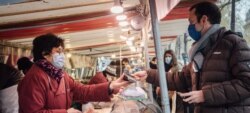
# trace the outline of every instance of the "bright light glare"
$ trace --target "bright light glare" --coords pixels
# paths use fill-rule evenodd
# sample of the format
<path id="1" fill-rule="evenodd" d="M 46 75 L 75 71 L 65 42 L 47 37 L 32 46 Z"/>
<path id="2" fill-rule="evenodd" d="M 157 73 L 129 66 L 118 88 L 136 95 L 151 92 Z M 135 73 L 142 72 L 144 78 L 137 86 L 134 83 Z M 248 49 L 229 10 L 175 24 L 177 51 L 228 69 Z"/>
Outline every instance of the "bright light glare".
<path id="1" fill-rule="evenodd" d="M 112 53 L 111 58 L 115 58 L 116 56 L 117 55 L 113 54 Z"/>
<path id="2" fill-rule="evenodd" d="M 127 40 L 126 43 L 128 46 L 132 46 L 133 45 L 132 41 Z"/>
<path id="3" fill-rule="evenodd" d="M 123 14 L 121 15 L 116 16 L 116 18 L 118 21 L 122 21 L 128 18 L 127 17 L 127 16 Z"/>
<path id="4" fill-rule="evenodd" d="M 111 8 L 111 12 L 116 14 L 121 13 L 124 11 L 123 7 L 119 6 L 114 6 Z"/>
<path id="5" fill-rule="evenodd" d="M 120 35 L 120 37 L 122 40 L 126 40 L 128 38 L 122 35 Z"/>
<path id="6" fill-rule="evenodd" d="M 72 55 L 71 53 L 67 53 L 66 55 L 69 59 Z"/>

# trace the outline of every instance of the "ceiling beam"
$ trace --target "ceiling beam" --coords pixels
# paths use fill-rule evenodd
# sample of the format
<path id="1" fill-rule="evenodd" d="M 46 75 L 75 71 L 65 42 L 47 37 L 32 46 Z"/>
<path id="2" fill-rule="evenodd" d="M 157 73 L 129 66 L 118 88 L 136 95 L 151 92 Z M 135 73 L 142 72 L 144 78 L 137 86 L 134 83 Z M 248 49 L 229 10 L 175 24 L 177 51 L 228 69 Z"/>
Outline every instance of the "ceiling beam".
<path id="1" fill-rule="evenodd" d="M 12 40 L 15 39 L 27 38 L 34 37 L 39 35 L 48 33 L 61 34 L 77 32 L 82 31 L 80 32 L 84 31 L 97 29 L 101 29 L 111 27 L 117 27 L 118 25 L 118 24 L 115 18 L 116 15 L 112 14 L 112 15 L 105 16 L 98 18 L 87 20 L 76 21 L 61 23 L 56 23 L 43 25 L 39 26 L 39 25 L 35 27 L 33 26 L 17 28 L 3 29 L 0 28 L 0 39 Z M 135 12 L 130 12 L 132 11 L 125 13 L 129 17 L 135 15 Z"/>
<path id="2" fill-rule="evenodd" d="M 188 18 L 189 14 L 189 8 L 193 5 L 200 2 L 205 1 L 215 2 L 218 0 L 190 0 L 186 1 L 182 1 L 177 4 L 174 9 L 170 11 L 168 15 L 167 15 L 162 19 L 160 20 L 163 21 L 170 20 L 179 19 Z"/>
<path id="3" fill-rule="evenodd" d="M 36 6 L 40 6 L 39 7 L 35 7 L 31 9 L 26 8 L 26 9 L 22 7 L 25 7 L 29 4 L 18 4 L 6 6 L 0 6 L 0 8 L 11 9 L 15 8 L 19 8 L 21 10 L 15 10 L 11 12 L 11 10 L 9 11 L 2 12 L 0 13 L 0 17 L 7 16 L 18 15 L 30 13 L 37 13 L 41 12 L 57 10 L 66 9 L 81 7 L 93 5 L 97 5 L 109 3 L 113 3 L 113 1 L 112 0 L 106 1 L 100 1 L 98 2 L 91 0 L 87 1 L 78 3 L 69 4 L 73 2 L 69 1 L 65 1 L 70 3 L 66 3 L 63 5 L 58 4 L 58 1 L 52 1 L 52 3 L 50 3 L 51 1 L 48 3 L 42 1 L 32 2 L 32 5 Z M 41 7 L 42 4 L 45 7 Z M 29 3 L 31 3 L 30 1 Z"/>
<path id="4" fill-rule="evenodd" d="M 108 46 L 116 45 L 121 44 L 125 44 L 125 41 L 120 41 L 122 42 L 115 42 L 107 43 L 92 45 L 84 46 L 80 47 L 70 48 L 67 50 L 72 51 L 77 51 L 84 50 L 88 49 L 101 47 Z"/>
<path id="5" fill-rule="evenodd" d="M 127 43 L 125 41 L 121 41 L 119 42 L 115 42 L 105 43 L 93 45 L 84 46 L 72 48 L 67 49 L 67 50 L 72 51 L 78 51 L 85 50 L 93 48 L 98 48 L 108 46 L 118 45 L 125 44 Z M 162 39 L 174 39 L 178 36 L 164 36 L 162 37 L 160 38 Z"/>

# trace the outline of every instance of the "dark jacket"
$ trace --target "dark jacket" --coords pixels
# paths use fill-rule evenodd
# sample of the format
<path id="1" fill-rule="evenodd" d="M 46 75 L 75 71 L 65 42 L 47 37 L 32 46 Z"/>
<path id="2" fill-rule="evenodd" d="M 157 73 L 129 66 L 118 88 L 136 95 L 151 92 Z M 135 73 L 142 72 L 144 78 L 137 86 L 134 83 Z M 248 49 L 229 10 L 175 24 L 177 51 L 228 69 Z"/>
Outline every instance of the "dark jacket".
<path id="1" fill-rule="evenodd" d="M 195 109 L 197 113 L 249 113 L 250 109 L 250 50 L 245 40 L 242 38 L 234 34 L 224 35 L 226 31 L 225 28 L 222 28 L 210 36 L 209 44 L 201 51 L 205 57 L 202 69 L 199 74 L 194 72 L 192 68 L 192 62 L 185 68 L 184 68 L 183 72 L 176 75 L 167 72 L 167 78 L 169 89 L 180 91 L 188 91 L 188 89 L 197 90 L 202 90 L 205 98 L 205 102 L 196 105 Z M 148 70 L 148 75 L 147 81 L 154 84 L 159 84 L 159 79 L 157 70 Z"/>
<path id="2" fill-rule="evenodd" d="M 0 63 L 0 90 L 10 87 L 14 85 L 18 84 L 18 83 L 21 79 L 22 75 L 18 70 L 13 67 L 10 66 L 6 64 Z"/>

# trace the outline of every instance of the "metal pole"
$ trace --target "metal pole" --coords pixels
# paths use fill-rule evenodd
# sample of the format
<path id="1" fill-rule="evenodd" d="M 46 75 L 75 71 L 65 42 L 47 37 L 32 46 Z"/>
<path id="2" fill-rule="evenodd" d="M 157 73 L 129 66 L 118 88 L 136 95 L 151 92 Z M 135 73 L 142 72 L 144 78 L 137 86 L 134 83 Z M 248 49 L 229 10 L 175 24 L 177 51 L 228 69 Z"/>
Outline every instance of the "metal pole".
<path id="1" fill-rule="evenodd" d="M 165 69 L 164 71 L 163 57 L 161 49 L 161 43 L 159 30 L 157 14 L 156 9 L 156 5 L 155 0 L 149 0 L 150 7 L 151 19 L 153 33 L 154 39 L 155 48 L 157 59 L 157 63 L 159 74 L 160 83 L 161 91 L 161 97 L 162 101 L 163 113 L 170 113 L 169 99 L 168 92 L 167 93 L 168 89 L 166 80 Z"/>
<path id="2" fill-rule="evenodd" d="M 231 30 L 234 31 L 235 31 L 235 0 L 232 0 L 232 5 L 231 18 Z"/>

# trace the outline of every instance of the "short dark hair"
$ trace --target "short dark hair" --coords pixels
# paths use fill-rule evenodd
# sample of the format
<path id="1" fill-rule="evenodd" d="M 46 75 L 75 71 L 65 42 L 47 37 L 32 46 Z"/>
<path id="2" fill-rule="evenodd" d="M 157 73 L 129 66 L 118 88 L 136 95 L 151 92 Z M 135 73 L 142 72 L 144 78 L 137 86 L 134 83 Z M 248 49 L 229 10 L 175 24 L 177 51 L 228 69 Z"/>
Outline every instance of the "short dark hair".
<path id="1" fill-rule="evenodd" d="M 41 59 L 44 59 L 43 55 L 49 55 L 51 53 L 52 49 L 52 48 L 62 46 L 64 49 L 64 40 L 61 38 L 53 34 L 49 33 L 47 34 L 41 35 L 37 37 L 33 40 L 33 47 L 32 51 L 34 59 L 34 63 L 35 62 Z"/>
<path id="2" fill-rule="evenodd" d="M 156 61 L 156 57 L 154 57 L 153 56 L 152 61 Z"/>
<path id="3" fill-rule="evenodd" d="M 200 22 L 201 19 L 203 15 L 206 15 L 208 17 L 208 21 L 212 24 L 220 24 L 221 20 L 221 14 L 220 10 L 218 6 L 215 6 L 217 5 L 211 2 L 205 1 L 203 2 L 201 2 L 194 5 L 188 10 L 191 11 L 194 9 L 195 9 L 195 14 L 197 17 L 198 22 Z"/>
<path id="4" fill-rule="evenodd" d="M 31 67 L 33 63 L 34 62 L 30 62 L 32 61 L 27 57 L 20 57 L 22 58 L 18 59 L 17 64 L 19 70 L 24 70 L 22 71 L 26 70 L 29 70 Z"/>
<path id="5" fill-rule="evenodd" d="M 130 63 L 129 62 L 128 58 L 123 58 L 122 60 L 122 64 L 124 62 Z"/>

